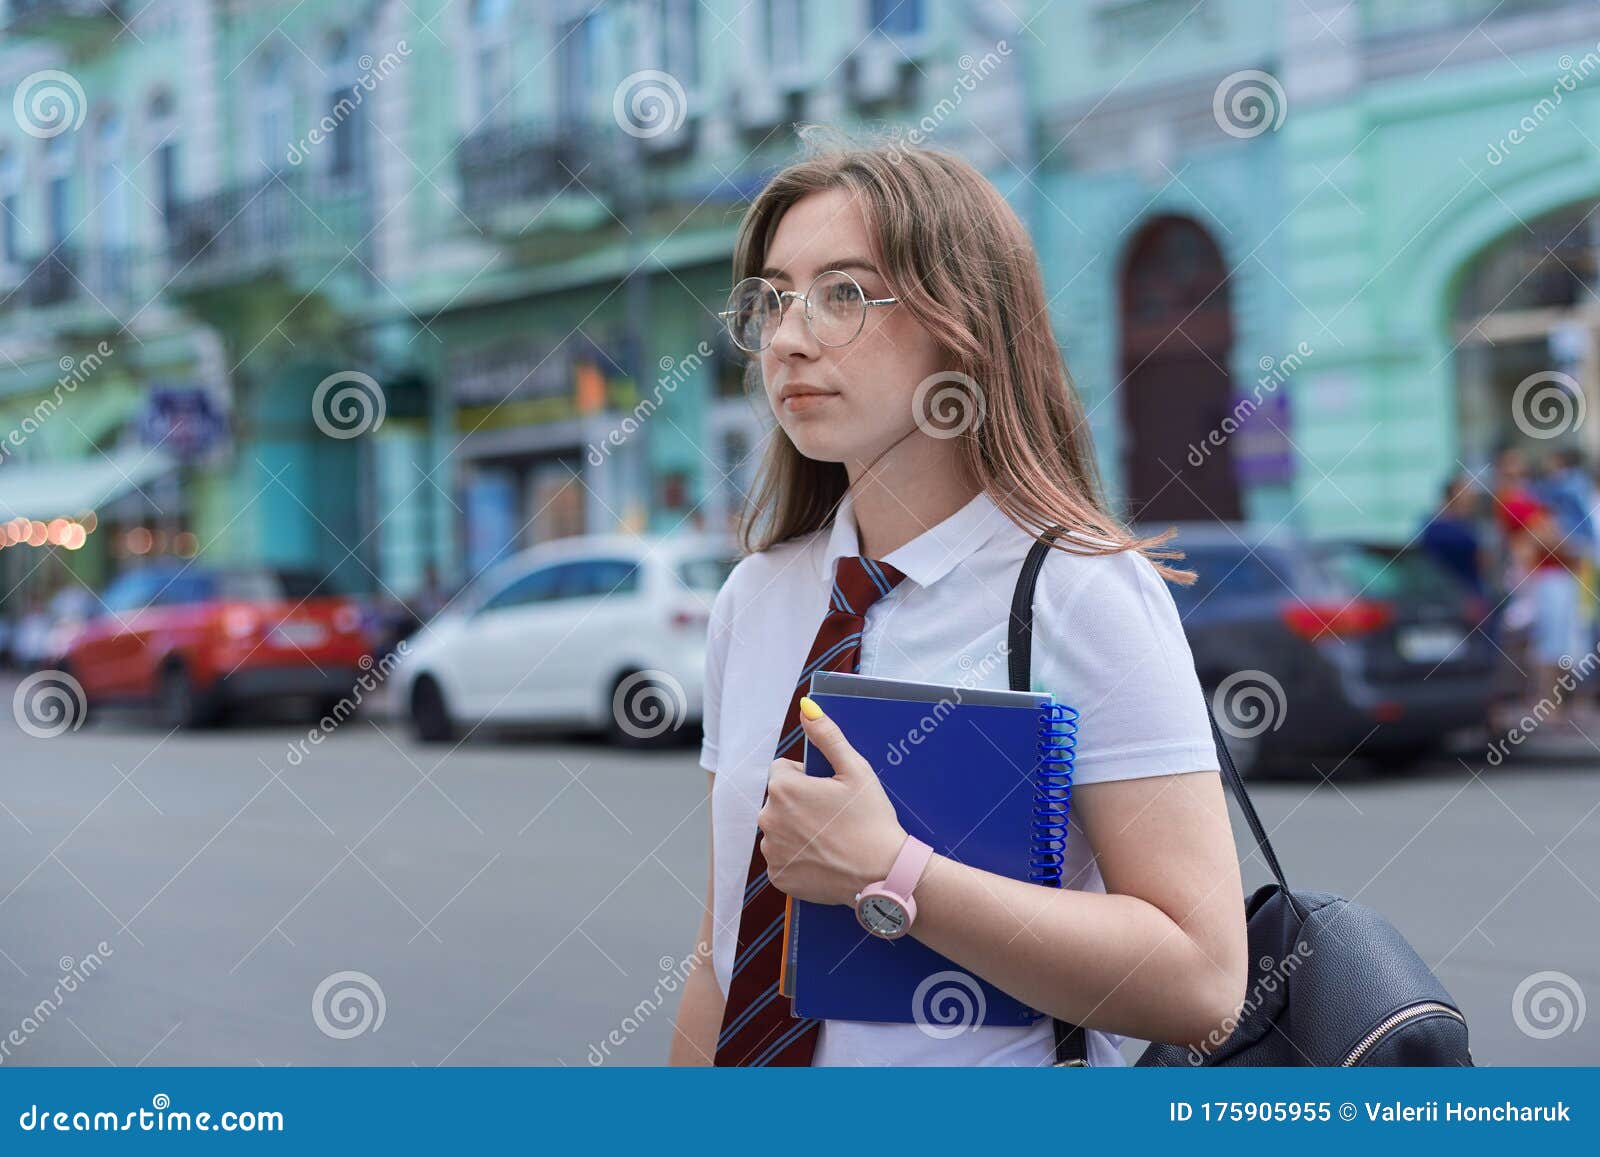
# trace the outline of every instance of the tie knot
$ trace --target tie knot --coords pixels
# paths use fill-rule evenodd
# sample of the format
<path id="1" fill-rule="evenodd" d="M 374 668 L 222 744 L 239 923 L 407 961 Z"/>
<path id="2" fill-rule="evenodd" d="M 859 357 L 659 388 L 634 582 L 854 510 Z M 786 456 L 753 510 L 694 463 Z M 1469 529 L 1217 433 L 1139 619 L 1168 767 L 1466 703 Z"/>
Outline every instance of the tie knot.
<path id="1" fill-rule="evenodd" d="M 868 608 L 902 581 L 906 576 L 890 564 L 861 556 L 842 556 L 837 561 L 831 606 L 836 610 L 864 616 Z"/>

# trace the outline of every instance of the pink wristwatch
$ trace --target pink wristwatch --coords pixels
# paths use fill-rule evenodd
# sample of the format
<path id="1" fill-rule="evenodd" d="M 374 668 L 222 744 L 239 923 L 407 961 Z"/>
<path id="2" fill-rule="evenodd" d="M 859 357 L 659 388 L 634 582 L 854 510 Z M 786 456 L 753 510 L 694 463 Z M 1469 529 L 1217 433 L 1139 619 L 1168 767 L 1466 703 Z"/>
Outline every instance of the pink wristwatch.
<path id="1" fill-rule="evenodd" d="M 908 933 L 916 917 L 916 905 L 911 895 L 933 853 L 933 848 L 915 837 L 908 834 L 886 878 L 868 886 L 854 897 L 858 921 L 872 935 L 885 939 L 897 939 Z"/>

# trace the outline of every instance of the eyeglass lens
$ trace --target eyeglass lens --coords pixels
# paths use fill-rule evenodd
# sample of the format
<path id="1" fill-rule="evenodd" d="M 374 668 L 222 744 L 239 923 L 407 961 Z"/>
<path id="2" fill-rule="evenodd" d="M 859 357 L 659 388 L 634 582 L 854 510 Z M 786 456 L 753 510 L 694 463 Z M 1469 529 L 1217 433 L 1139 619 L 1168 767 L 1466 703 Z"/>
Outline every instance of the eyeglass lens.
<path id="1" fill-rule="evenodd" d="M 816 341 L 827 346 L 841 346 L 855 339 L 863 327 L 866 313 L 865 296 L 858 283 L 843 271 L 831 271 L 820 275 L 806 295 L 806 320 Z M 731 336 L 740 347 L 753 352 L 762 350 L 769 346 L 781 321 L 783 306 L 779 293 L 763 278 L 749 278 L 739 284 L 730 296 L 727 322 Z"/>

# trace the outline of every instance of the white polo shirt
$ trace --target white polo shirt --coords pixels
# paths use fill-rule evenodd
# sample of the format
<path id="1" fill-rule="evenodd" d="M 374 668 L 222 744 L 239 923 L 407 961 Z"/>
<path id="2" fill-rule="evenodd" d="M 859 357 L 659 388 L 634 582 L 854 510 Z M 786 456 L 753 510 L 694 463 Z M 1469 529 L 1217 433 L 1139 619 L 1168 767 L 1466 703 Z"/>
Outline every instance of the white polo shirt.
<path id="1" fill-rule="evenodd" d="M 1088 557 L 1054 550 L 1042 568 L 1035 599 L 1033 684 L 1080 711 L 1074 784 L 1218 769 L 1199 683 L 1173 600 L 1151 563 L 1135 553 Z M 835 559 L 860 553 L 851 496 L 847 495 L 830 526 L 740 560 L 714 601 L 708 642 L 701 765 L 713 773 L 713 964 L 725 995 L 735 953 L 740 907 L 768 773 L 795 681 L 827 610 Z M 1032 540 L 983 492 L 958 511 L 884 558 L 908 577 L 868 610 L 861 651 L 860 673 L 970 687 L 1007 688 L 1006 629 L 1014 586 Z M 1050 1065 L 1054 1038 L 1048 1018 L 1025 1028 L 986 1026 L 946 1039 L 935 1039 L 917 1025 L 825 1020 L 813 1060 L 814 1065 Z M 1102 893 L 1104 885 L 1082 830 L 1074 823 L 1069 836 L 1062 885 Z M 1120 1035 L 1088 1031 L 1089 1061 L 1098 1066 L 1121 1065 Z"/>

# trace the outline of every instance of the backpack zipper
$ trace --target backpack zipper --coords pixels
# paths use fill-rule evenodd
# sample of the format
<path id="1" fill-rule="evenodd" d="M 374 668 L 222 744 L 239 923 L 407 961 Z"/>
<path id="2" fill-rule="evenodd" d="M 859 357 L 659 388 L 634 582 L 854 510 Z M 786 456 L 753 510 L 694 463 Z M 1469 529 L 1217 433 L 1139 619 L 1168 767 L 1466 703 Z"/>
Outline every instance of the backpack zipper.
<path id="1" fill-rule="evenodd" d="M 1380 1039 L 1405 1022 L 1424 1015 L 1445 1014 L 1465 1024 L 1465 1018 L 1455 1009 L 1438 1001 L 1425 1001 L 1397 1011 L 1384 1019 L 1362 1039 L 1341 1063 L 1341 1067 L 1354 1067 L 1360 1060 Z"/>

